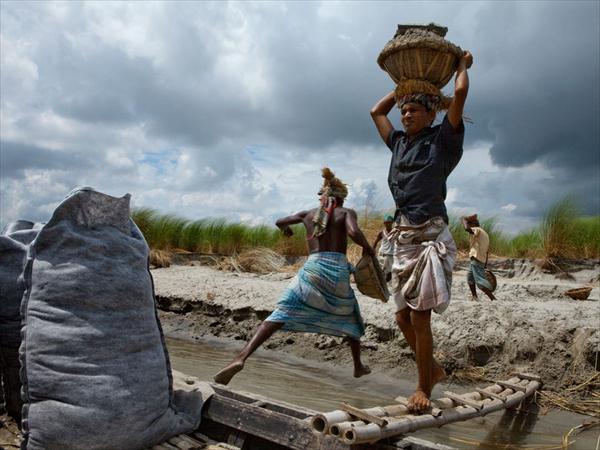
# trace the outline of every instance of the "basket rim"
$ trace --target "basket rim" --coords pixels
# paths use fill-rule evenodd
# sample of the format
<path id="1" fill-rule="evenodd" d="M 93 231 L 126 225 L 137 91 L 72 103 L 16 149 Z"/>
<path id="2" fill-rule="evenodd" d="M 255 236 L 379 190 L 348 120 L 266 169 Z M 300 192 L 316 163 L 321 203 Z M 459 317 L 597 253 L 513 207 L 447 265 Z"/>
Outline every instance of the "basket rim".
<path id="1" fill-rule="evenodd" d="M 462 49 L 454 44 L 442 38 L 442 41 L 436 41 L 424 39 L 420 41 L 413 40 L 407 41 L 403 41 L 400 37 L 390 40 L 384 47 L 377 58 L 377 62 L 380 67 L 385 70 L 384 63 L 389 56 L 402 50 L 406 50 L 418 48 L 420 49 L 425 48 L 429 50 L 434 50 L 442 52 L 447 52 L 452 54 L 458 58 L 462 57 L 464 53 Z"/>
<path id="2" fill-rule="evenodd" d="M 579 288 L 575 288 L 565 291 L 565 294 L 571 294 L 587 292 L 592 292 L 590 291 L 594 288 L 592 287 L 583 287 Z"/>

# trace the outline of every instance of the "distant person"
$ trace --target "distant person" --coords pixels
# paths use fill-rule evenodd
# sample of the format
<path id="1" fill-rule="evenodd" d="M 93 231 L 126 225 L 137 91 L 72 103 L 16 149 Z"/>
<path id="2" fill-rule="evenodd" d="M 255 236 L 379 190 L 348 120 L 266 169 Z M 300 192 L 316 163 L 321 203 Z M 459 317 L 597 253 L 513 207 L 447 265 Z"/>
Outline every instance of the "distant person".
<path id="1" fill-rule="evenodd" d="M 387 281 L 389 282 L 391 278 L 393 259 L 395 246 L 395 242 L 391 235 L 393 221 L 393 217 L 390 215 L 386 215 L 383 222 L 384 228 L 378 233 L 373 245 L 373 249 L 377 249 L 377 245 L 380 243 L 378 254 L 378 259 Z"/>
<path id="2" fill-rule="evenodd" d="M 469 268 L 467 275 L 467 280 L 472 296 L 472 300 L 477 301 L 478 299 L 476 287 L 478 287 L 492 300 L 497 300 L 492 291 L 493 287 L 488 280 L 485 274 L 485 267 L 489 250 L 489 234 L 481 227 L 476 214 L 474 215 L 462 218 L 462 222 L 465 229 L 470 235 L 470 244 L 469 257 L 470 261 Z"/>
<path id="3" fill-rule="evenodd" d="M 448 218 L 445 203 L 447 191 L 446 180 L 462 157 L 464 135 L 463 112 L 469 88 L 468 70 L 473 62 L 473 55 L 466 50 L 458 63 L 454 86 L 454 95 L 447 107 L 447 112 L 440 125 L 432 126 L 437 112 L 445 109 L 446 103 L 440 95 L 424 92 L 415 92 L 397 97 L 393 91 L 373 105 L 370 113 L 379 134 L 391 152 L 388 184 L 396 205 L 394 233 L 397 237 L 392 274 L 392 294 L 397 306 L 396 321 L 410 347 L 414 351 L 418 374 L 418 382 L 415 392 L 408 398 L 409 411 L 421 413 L 431 409 L 430 397 L 433 386 L 445 377 L 444 369 L 433 359 L 433 338 L 431 328 L 431 311 L 441 312 L 449 305 L 452 271 L 456 255 L 456 246 L 447 226 Z M 403 130 L 396 130 L 387 115 L 395 105 L 399 106 Z"/>
<path id="4" fill-rule="evenodd" d="M 277 220 L 276 224 L 287 238 L 293 235 L 290 225 L 302 223 L 307 230 L 309 254 L 307 261 L 282 295 L 275 310 L 258 328 L 255 334 L 233 361 L 214 376 L 214 382 L 228 384 L 234 375 L 243 369 L 246 359 L 276 331 L 280 329 L 289 331 L 321 333 L 336 336 L 348 336 L 354 365 L 354 377 L 358 378 L 369 373 L 371 369 L 360 361 L 360 339 L 364 332 L 364 325 L 357 300 L 350 284 L 350 265 L 346 259 L 347 243 L 347 236 L 363 248 L 363 253 L 373 256 L 374 251 L 359 228 L 357 222 L 357 216 L 354 210 L 342 206 L 348 192 L 346 187 L 327 167 L 321 172 L 325 182 L 319 192 L 321 205 L 317 208 L 307 211 L 303 211 Z"/>

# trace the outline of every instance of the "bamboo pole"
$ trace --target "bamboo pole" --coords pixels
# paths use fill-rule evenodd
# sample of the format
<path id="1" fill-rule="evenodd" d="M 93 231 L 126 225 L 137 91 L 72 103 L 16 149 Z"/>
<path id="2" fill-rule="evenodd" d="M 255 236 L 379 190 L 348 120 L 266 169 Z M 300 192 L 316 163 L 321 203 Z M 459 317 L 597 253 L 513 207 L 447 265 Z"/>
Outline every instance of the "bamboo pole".
<path id="1" fill-rule="evenodd" d="M 351 414 L 345 411 L 339 410 L 335 410 L 330 412 L 317 414 L 311 418 L 311 424 L 314 430 L 320 433 L 327 434 L 331 426 L 336 423 L 353 421 L 355 420 Z M 399 404 L 380 407 L 375 407 L 362 410 L 367 414 L 378 417 L 398 416 L 396 415 L 406 414 L 407 410 L 405 406 Z"/>
<path id="2" fill-rule="evenodd" d="M 439 416 L 442 412 L 442 408 L 437 407 L 440 406 L 444 406 L 442 405 L 438 405 L 436 401 L 434 400 L 431 401 L 432 405 L 430 412 L 431 415 L 435 416 Z M 408 407 L 408 403 L 409 403 L 407 398 L 402 396 L 398 396 L 394 400 L 407 407 Z"/>
<path id="3" fill-rule="evenodd" d="M 476 392 L 477 392 L 482 395 L 482 399 L 489 398 L 491 398 L 499 400 L 505 403 L 506 399 L 506 398 L 491 392 L 484 389 L 476 388 Z"/>
<path id="4" fill-rule="evenodd" d="M 375 416 L 371 414 L 365 412 L 365 411 L 355 407 L 346 403 L 342 403 L 341 409 L 349 413 L 354 417 L 361 419 L 366 422 L 375 423 L 381 427 L 387 425 L 388 421 L 379 416 Z"/>
<path id="5" fill-rule="evenodd" d="M 531 380 L 524 386 L 525 392 L 519 390 L 506 396 L 506 401 L 488 398 L 481 401 L 482 407 L 478 410 L 469 406 L 461 406 L 442 410 L 443 414 L 437 417 L 427 414 L 416 416 L 408 416 L 396 419 L 390 419 L 388 425 L 384 427 L 380 427 L 375 424 L 369 424 L 362 426 L 357 426 L 346 430 L 342 438 L 345 443 L 353 445 L 374 442 L 384 438 L 390 437 L 428 427 L 438 427 L 448 423 L 465 420 L 485 415 L 495 411 L 515 406 L 531 395 L 541 386 L 540 382 Z M 479 401 L 480 394 L 475 392 L 469 394 Z M 515 386 L 520 380 L 510 380 Z M 502 388 L 494 386 L 496 391 Z M 486 389 L 491 390 L 492 386 Z"/>
<path id="6" fill-rule="evenodd" d="M 357 426 L 362 426 L 367 424 L 363 421 L 344 421 L 346 422 L 341 422 L 333 424 L 330 428 L 329 433 L 334 436 L 341 438 L 348 429 L 353 428 Z"/>

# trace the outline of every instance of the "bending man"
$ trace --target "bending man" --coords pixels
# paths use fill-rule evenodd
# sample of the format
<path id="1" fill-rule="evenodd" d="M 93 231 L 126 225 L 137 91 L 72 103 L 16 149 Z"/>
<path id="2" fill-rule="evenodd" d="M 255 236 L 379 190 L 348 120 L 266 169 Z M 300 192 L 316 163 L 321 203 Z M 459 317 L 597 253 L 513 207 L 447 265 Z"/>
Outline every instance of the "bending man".
<path id="1" fill-rule="evenodd" d="M 462 222 L 465 229 L 470 235 L 470 243 L 469 260 L 470 258 L 469 270 L 467 274 L 467 281 L 474 301 L 478 300 L 476 286 L 480 288 L 491 300 L 497 300 L 492 291 L 493 289 L 485 274 L 485 266 L 487 262 L 489 247 L 489 234 L 481 227 L 476 214 L 471 216 L 462 218 Z"/>
<path id="2" fill-rule="evenodd" d="M 348 193 L 347 188 L 328 168 L 323 168 L 324 185 L 319 192 L 321 203 L 320 207 L 307 211 L 303 211 L 278 220 L 276 224 L 288 238 L 293 235 L 290 225 L 302 223 L 306 229 L 308 238 L 309 256 L 303 267 L 282 295 L 275 310 L 259 327 L 255 334 L 238 355 L 228 366 L 215 375 L 214 382 L 228 384 L 232 377 L 243 369 L 245 360 L 276 331 L 280 329 L 291 331 L 320 333 L 336 336 L 345 336 L 349 338 L 351 352 L 354 364 L 354 377 L 358 378 L 371 372 L 369 367 L 362 364 L 360 356 L 360 338 L 364 333 L 364 326 L 357 301 L 350 284 L 350 265 L 346 258 L 347 236 L 363 248 L 363 252 L 373 256 L 374 251 L 357 225 L 356 211 L 343 207 L 343 202 Z"/>
<path id="3" fill-rule="evenodd" d="M 472 55 L 466 51 L 460 61 L 456 74 L 454 96 L 440 125 L 431 126 L 443 100 L 438 96 L 421 93 L 413 93 L 396 99 L 393 92 L 381 99 L 371 110 L 371 115 L 381 137 L 392 152 L 388 183 L 396 204 L 395 224 L 393 232 L 397 238 L 392 273 L 392 293 L 397 306 L 396 320 L 408 343 L 415 353 L 418 373 L 418 384 L 415 392 L 409 399 L 409 409 L 416 412 L 422 412 L 431 408 L 430 397 L 433 385 L 445 376 L 443 368 L 433 360 L 433 340 L 431 330 L 431 311 L 442 312 L 447 306 L 450 299 L 451 278 L 456 252 L 456 246 L 447 226 L 448 218 L 444 202 L 446 195 L 446 179 L 462 157 L 464 132 L 462 116 L 469 85 L 467 70 L 472 65 Z M 399 107 L 404 131 L 396 130 L 387 116 L 396 102 Z"/>

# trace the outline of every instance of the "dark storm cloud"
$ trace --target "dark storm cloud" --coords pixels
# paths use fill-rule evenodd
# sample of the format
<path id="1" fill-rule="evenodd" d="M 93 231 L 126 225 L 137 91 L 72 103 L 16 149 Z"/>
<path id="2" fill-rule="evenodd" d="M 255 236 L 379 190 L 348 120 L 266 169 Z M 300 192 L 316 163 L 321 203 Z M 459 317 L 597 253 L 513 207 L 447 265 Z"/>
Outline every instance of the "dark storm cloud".
<path id="1" fill-rule="evenodd" d="M 481 9 L 475 23 L 479 57 L 477 61 L 485 70 L 480 79 L 474 79 L 475 93 L 469 101 L 476 115 L 483 118 L 494 138 L 494 144 L 491 150 L 492 161 L 501 166 L 520 167 L 538 160 L 549 167 L 570 171 L 574 177 L 579 169 L 600 168 L 600 78 L 600 51 L 600 4 L 596 2 L 534 2 L 525 5 L 508 3 Z"/>
<path id="2" fill-rule="evenodd" d="M 25 170 L 30 169 L 61 170 L 73 170 L 78 171 L 84 169 L 88 169 L 93 166 L 89 159 L 85 158 L 83 155 L 51 150 L 30 145 L 13 142 L 0 141 L 0 174 L 1 178 L 23 178 Z"/>
<path id="3" fill-rule="evenodd" d="M 275 95 L 255 108 L 235 85 L 215 75 L 215 62 L 220 30 L 210 34 L 193 25 L 193 18 L 207 14 L 217 23 L 226 23 L 227 7 L 179 4 L 165 5 L 163 15 L 151 25 L 168 51 L 171 76 L 166 76 L 150 58 L 132 57 L 124 49 L 102 45 L 83 51 L 72 45 L 85 30 L 85 25 L 76 26 L 69 40 L 60 32 L 55 39 L 41 43 L 38 62 L 41 78 L 53 81 L 47 88 L 49 106 L 62 114 L 82 121 L 147 122 L 149 133 L 197 145 L 211 145 L 223 137 L 254 136 L 255 140 L 286 142 L 318 150 L 335 142 L 372 143 L 378 139 L 367 112 L 374 102 L 394 86 L 374 62 L 384 43 L 392 36 L 400 13 L 416 16 L 410 5 L 380 3 L 376 9 L 359 4 L 348 10 L 344 19 L 319 15 L 320 4 L 290 3 L 284 8 L 247 7 L 248 36 L 241 35 L 239 40 L 249 39 L 266 64 L 269 87 Z M 599 161 L 588 149 L 598 147 L 598 133 L 591 132 L 598 126 L 598 4 L 593 2 L 574 4 L 549 3 L 527 4 L 490 4 L 480 7 L 472 23 L 460 23 L 460 12 L 466 8 L 441 5 L 432 16 L 457 11 L 448 37 L 476 53 L 472 73 L 473 85 L 466 110 L 475 120 L 466 139 L 494 138 L 493 157 L 497 165 L 520 166 L 538 160 L 564 162 L 555 156 L 566 149 L 579 156 L 565 161 L 569 166 L 586 165 Z"/>

